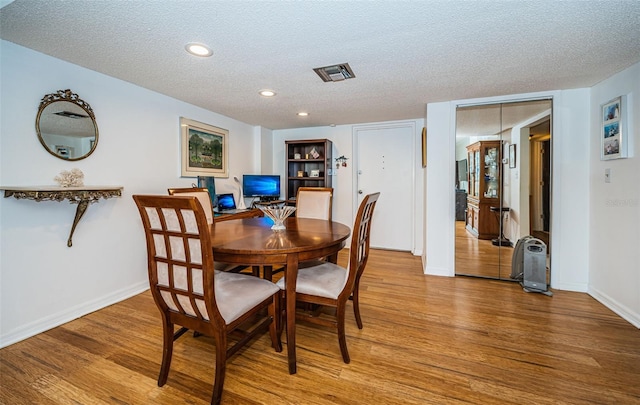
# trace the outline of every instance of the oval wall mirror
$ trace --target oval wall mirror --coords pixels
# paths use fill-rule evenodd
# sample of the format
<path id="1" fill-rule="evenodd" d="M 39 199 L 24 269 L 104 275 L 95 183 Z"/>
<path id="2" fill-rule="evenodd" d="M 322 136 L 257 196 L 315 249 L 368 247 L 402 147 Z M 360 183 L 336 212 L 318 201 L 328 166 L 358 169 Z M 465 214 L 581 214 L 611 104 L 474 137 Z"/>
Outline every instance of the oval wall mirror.
<path id="1" fill-rule="evenodd" d="M 98 129 L 92 108 L 76 94 L 68 90 L 60 90 L 56 93 L 45 95 L 41 101 L 36 119 L 36 130 L 39 140 L 48 152 L 61 159 L 72 161 L 84 159 L 94 152 L 98 142 Z"/>

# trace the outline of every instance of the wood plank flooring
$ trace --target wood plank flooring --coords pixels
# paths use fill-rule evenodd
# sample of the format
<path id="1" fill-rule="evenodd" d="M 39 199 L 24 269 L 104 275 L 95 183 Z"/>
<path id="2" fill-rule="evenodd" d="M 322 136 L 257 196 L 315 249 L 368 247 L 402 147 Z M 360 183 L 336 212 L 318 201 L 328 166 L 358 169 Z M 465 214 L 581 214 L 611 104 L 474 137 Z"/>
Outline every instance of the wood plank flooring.
<path id="1" fill-rule="evenodd" d="M 507 246 L 496 246 L 492 244 L 491 240 L 485 240 L 479 239 L 466 230 L 464 221 L 456 221 L 455 226 L 455 247 L 456 275 L 466 275 L 499 279 L 506 280 L 510 280 L 512 264 L 513 247 Z"/>
<path id="2" fill-rule="evenodd" d="M 364 330 L 357 329 L 352 312 L 347 312 L 347 337 L 352 363 L 343 364 L 335 331 L 300 323 L 297 329 L 298 374 L 288 375 L 286 349 L 278 354 L 270 347 L 268 335 L 260 337 L 229 360 L 222 404 L 636 404 L 640 404 L 640 331 L 586 294 L 556 291 L 553 297 L 523 292 L 519 284 L 463 277 L 449 278 L 422 275 L 420 259 L 403 252 L 374 250 L 362 280 L 361 303 Z M 160 389 L 156 384 L 161 358 L 161 324 L 150 294 L 144 293 L 0 350 L 0 404 L 208 404 L 211 396 L 214 367 L 213 339 L 186 334 L 176 342 L 168 383 Z M 344 264 L 348 257 L 343 251 L 338 259 Z"/>

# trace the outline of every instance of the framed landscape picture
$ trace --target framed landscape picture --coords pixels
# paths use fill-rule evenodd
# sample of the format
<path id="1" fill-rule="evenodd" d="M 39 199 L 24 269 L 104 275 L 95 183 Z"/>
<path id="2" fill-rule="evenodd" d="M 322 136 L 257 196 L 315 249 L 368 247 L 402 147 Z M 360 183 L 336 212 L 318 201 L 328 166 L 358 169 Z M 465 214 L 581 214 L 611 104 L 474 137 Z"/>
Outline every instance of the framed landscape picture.
<path id="1" fill-rule="evenodd" d="M 600 138 L 601 136 L 601 160 L 609 160 L 627 157 L 627 135 L 625 106 L 626 96 L 620 96 L 602 105 L 602 116 Z"/>
<path id="2" fill-rule="evenodd" d="M 229 131 L 225 129 L 220 128 L 182 117 L 180 117 L 181 147 L 181 176 L 186 177 L 208 176 L 215 177 L 228 177 L 228 139 Z"/>

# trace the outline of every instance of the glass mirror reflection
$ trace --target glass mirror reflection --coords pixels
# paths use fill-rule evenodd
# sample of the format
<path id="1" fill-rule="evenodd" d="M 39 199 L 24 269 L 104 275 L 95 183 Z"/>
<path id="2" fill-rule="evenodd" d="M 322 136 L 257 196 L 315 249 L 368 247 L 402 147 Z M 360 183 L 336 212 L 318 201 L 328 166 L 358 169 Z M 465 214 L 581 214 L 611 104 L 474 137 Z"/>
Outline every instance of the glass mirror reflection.
<path id="1" fill-rule="evenodd" d="M 549 246 L 551 225 L 551 121 L 552 99 L 525 101 L 478 105 L 458 106 L 456 112 L 455 245 L 455 274 L 460 275 L 511 281 L 514 248 L 518 240 L 529 235 L 539 239 Z M 550 256 L 547 254 L 547 272 L 550 272 Z"/>
<path id="2" fill-rule="evenodd" d="M 36 121 L 36 130 L 39 140 L 48 152 L 61 159 L 72 161 L 84 159 L 94 151 L 98 142 L 98 129 L 93 111 L 89 105 L 76 94 L 68 90 L 60 90 L 56 93 L 45 95 L 41 101 Z"/>

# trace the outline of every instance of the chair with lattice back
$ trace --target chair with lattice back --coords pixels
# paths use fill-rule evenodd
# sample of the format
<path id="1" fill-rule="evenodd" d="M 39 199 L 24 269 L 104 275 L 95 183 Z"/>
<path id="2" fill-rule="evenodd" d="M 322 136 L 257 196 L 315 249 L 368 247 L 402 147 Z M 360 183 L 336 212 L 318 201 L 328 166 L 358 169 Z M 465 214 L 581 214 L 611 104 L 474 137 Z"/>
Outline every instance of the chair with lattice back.
<path id="1" fill-rule="evenodd" d="M 168 188 L 168 195 L 185 196 L 193 196 L 197 197 L 203 208 L 209 224 L 213 224 L 215 216 L 214 215 L 212 200 L 209 192 L 207 188 L 190 187 L 186 188 Z M 259 270 L 250 268 L 250 267 L 241 265 L 216 262 L 214 265 L 216 270 L 236 272 L 236 273 L 247 269 L 251 270 L 254 276 L 259 276 Z"/>
<path id="2" fill-rule="evenodd" d="M 207 188 L 193 187 L 188 187 L 184 188 L 168 188 L 168 195 L 193 196 L 197 197 L 204 210 L 207 220 L 208 224 L 213 224 L 214 220 L 214 216 L 213 207 L 211 196 Z"/>
<path id="3" fill-rule="evenodd" d="M 173 351 L 173 342 L 189 329 L 214 338 L 216 355 L 214 384 L 211 404 L 219 404 L 222 395 L 227 359 L 255 336 L 269 329 L 272 345 L 277 352 L 282 350 L 278 329 L 278 323 L 280 289 L 269 281 L 251 276 L 214 270 L 214 260 L 210 234 L 210 227 L 204 210 L 197 197 L 133 195 L 140 214 L 146 237 L 149 282 L 152 295 L 162 317 L 163 333 L 163 353 L 158 385 L 162 386 L 167 382 Z M 241 338 L 234 342 L 228 341 L 230 332 L 241 332 Z M 255 326 L 250 330 L 241 330 L 242 326 L 251 322 Z M 182 326 L 174 333 L 174 325 Z"/>
<path id="4" fill-rule="evenodd" d="M 299 218 L 304 218 L 332 220 L 332 210 L 333 188 L 329 187 L 299 187 L 296 196 L 296 210 L 295 215 Z M 264 266 L 263 275 L 265 279 L 272 280 L 273 275 L 285 271 L 286 266 L 274 269 L 270 266 Z M 316 260 L 309 262 L 301 263 L 301 266 L 307 266 L 319 264 L 322 260 Z"/>
<path id="5" fill-rule="evenodd" d="M 362 328 L 359 307 L 359 283 L 368 260 L 370 241 L 370 235 L 373 212 L 380 193 L 366 195 L 360 204 L 352 232 L 348 268 L 329 262 L 320 262 L 316 265 L 301 267 L 298 271 L 296 286 L 296 302 L 303 304 L 312 304 L 311 311 L 298 312 L 295 318 L 327 326 L 337 327 L 340 348 L 344 362 L 349 364 L 350 360 L 346 342 L 345 325 L 345 314 L 347 302 L 352 298 L 356 320 L 359 328 Z M 335 309 L 328 318 L 318 309 L 316 305 Z M 284 292 L 286 279 L 282 278 L 276 283 Z"/>
<path id="6" fill-rule="evenodd" d="M 330 220 L 332 219 L 332 206 L 333 188 L 327 187 L 301 187 L 297 189 L 296 202 L 296 216 L 302 218 L 312 218 Z"/>

